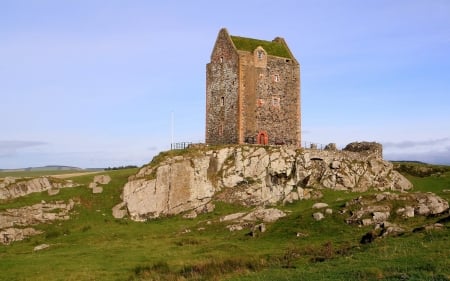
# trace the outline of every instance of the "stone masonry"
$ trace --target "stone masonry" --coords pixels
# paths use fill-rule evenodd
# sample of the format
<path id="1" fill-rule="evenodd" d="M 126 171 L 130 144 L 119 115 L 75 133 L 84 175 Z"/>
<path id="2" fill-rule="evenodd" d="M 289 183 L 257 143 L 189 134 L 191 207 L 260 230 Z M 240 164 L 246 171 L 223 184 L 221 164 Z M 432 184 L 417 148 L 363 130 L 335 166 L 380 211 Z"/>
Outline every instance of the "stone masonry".
<path id="1" fill-rule="evenodd" d="M 260 40 L 229 35 L 226 29 L 220 29 L 211 57 L 211 61 L 207 64 L 206 77 L 206 144 L 242 144 L 246 143 L 269 144 L 281 144 L 300 145 L 301 141 L 300 129 L 301 125 L 300 116 L 300 65 L 290 51 L 284 39 L 278 37 L 271 41 Z"/>

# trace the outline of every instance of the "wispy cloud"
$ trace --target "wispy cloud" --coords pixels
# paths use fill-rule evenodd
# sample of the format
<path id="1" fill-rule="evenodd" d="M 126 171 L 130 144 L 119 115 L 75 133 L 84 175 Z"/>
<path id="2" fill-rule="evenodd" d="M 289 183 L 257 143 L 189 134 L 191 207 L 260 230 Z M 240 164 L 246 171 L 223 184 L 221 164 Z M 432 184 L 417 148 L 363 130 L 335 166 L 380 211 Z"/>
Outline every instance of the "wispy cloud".
<path id="1" fill-rule="evenodd" d="M 441 164 L 450 165 L 450 145 L 442 151 L 415 152 L 408 152 L 404 153 L 400 152 L 394 153 L 387 153 L 383 156 L 389 160 L 403 160 L 420 161 L 433 164 Z"/>
<path id="2" fill-rule="evenodd" d="M 19 150 L 31 147 L 44 145 L 48 144 L 46 142 L 38 141 L 27 141 L 7 140 L 3 140 L 5 141 L 0 141 L 0 157 L 9 157 L 14 156 L 17 152 Z"/>
<path id="3" fill-rule="evenodd" d="M 410 148 L 421 146 L 435 146 L 444 145 L 444 146 L 450 142 L 450 138 L 449 137 L 445 137 L 445 138 L 434 139 L 426 140 L 412 141 L 406 140 L 408 141 L 392 142 L 384 142 L 383 145 L 386 148 L 401 148 L 405 149 Z"/>

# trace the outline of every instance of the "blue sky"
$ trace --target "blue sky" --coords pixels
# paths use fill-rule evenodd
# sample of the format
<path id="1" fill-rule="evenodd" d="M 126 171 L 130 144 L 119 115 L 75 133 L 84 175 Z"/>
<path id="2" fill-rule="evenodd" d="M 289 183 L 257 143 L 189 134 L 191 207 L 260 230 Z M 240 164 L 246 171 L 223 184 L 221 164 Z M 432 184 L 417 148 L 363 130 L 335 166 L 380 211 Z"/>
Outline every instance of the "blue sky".
<path id="1" fill-rule="evenodd" d="M 204 142 L 205 112 L 205 70 L 219 29 L 225 27 L 234 35 L 270 40 L 278 36 L 284 37 L 301 65 L 302 117 L 303 141 L 324 144 L 335 142 L 340 148 L 353 141 L 377 141 L 384 144 L 384 157 L 391 160 L 417 160 L 435 163 L 450 163 L 450 1 L 429 0 L 389 1 L 324 1 L 265 1 L 136 1 L 93 0 L 85 1 L 35 0 L 2 0 L 0 4 L 0 106 L 2 119 L 0 129 L 0 169 L 48 165 L 71 165 L 85 168 L 145 164 L 157 153 L 170 147 L 172 111 L 174 118 L 174 141 Z"/>

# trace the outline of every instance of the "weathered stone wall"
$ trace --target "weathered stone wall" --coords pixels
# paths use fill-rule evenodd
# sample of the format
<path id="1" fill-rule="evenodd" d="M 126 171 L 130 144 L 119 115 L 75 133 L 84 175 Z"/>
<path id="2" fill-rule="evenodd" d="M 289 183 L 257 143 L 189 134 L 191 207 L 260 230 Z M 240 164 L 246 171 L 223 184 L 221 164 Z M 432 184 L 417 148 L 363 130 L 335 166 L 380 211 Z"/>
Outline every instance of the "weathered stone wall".
<path id="1" fill-rule="evenodd" d="M 228 34 L 224 31 L 220 31 L 211 57 L 211 61 L 207 66 L 206 93 L 206 143 L 215 144 L 238 143 L 238 58 Z"/>
<path id="2" fill-rule="evenodd" d="M 256 83 L 256 111 L 248 114 L 254 114 L 256 119 L 256 124 L 255 128 L 246 128 L 246 137 L 257 136 L 260 131 L 266 131 L 268 135 L 269 144 L 285 144 L 300 145 L 300 121 L 299 110 L 300 106 L 299 83 L 299 66 L 292 61 L 282 58 L 269 56 L 267 60 L 267 67 L 257 70 L 258 73 Z"/>

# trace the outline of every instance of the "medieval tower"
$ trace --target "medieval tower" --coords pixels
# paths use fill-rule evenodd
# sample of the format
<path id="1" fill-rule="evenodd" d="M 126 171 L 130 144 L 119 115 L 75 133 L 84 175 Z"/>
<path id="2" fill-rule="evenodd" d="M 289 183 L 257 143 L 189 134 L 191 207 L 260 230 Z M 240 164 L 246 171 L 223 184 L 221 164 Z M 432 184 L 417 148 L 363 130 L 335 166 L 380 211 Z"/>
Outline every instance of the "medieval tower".
<path id="1" fill-rule="evenodd" d="M 211 61 L 207 64 L 206 77 L 206 144 L 241 144 L 245 143 L 266 144 L 286 144 L 299 146 L 301 142 L 300 99 L 300 66 L 289 49 L 284 39 L 278 37 L 271 41 L 267 41 L 230 35 L 226 29 L 221 29 L 216 40 L 211 56 Z"/>

